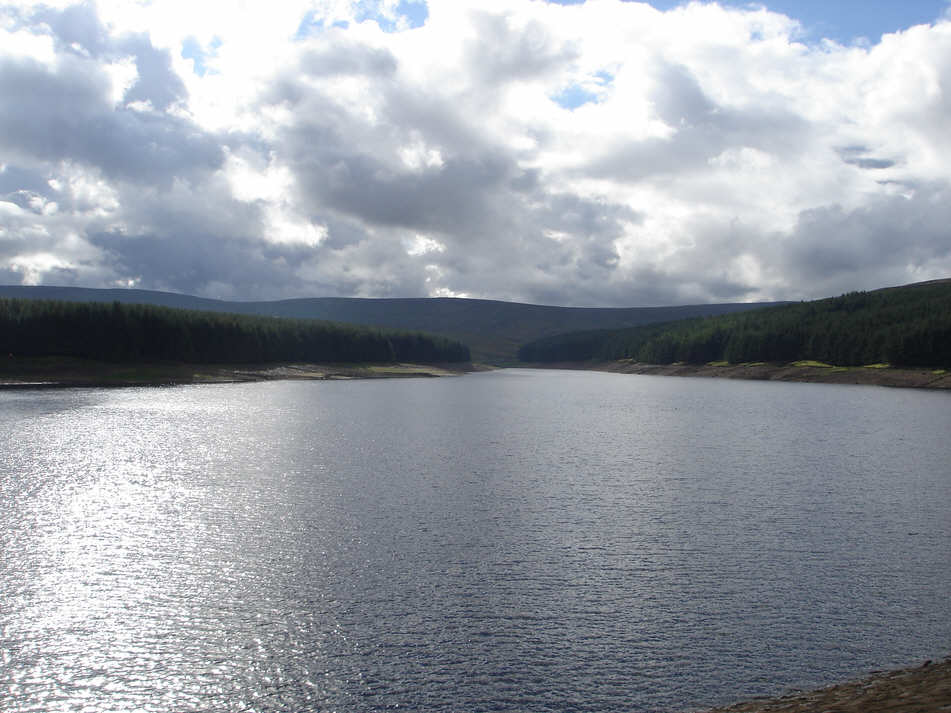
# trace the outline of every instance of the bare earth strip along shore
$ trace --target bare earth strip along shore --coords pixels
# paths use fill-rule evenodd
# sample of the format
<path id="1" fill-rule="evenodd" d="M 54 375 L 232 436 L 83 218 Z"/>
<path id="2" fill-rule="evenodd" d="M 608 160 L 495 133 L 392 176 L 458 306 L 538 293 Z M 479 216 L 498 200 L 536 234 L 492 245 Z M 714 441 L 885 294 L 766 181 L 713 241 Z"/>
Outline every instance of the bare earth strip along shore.
<path id="1" fill-rule="evenodd" d="M 919 667 L 887 672 L 875 672 L 866 678 L 830 686 L 808 692 L 797 692 L 771 699 L 756 699 L 710 710 L 705 713 L 939 713 L 951 710 L 951 658 L 936 664 L 929 662 Z"/>
<path id="2" fill-rule="evenodd" d="M 679 364 L 661 365 L 647 364 L 626 360 L 604 362 L 569 362 L 534 364 L 524 364 L 531 367 L 594 370 L 621 373 L 672 376 L 782 381 L 816 383 L 857 384 L 915 388 L 951 389 L 951 371 L 940 369 L 905 369 L 874 365 L 862 367 L 840 367 L 811 362 L 797 362 L 790 364 L 769 364 L 765 363 L 731 364 L 718 362 L 707 364 Z"/>
<path id="3" fill-rule="evenodd" d="M 229 364 L 224 365 L 165 363 L 139 364 L 115 364 L 63 358 L 37 358 L 0 365 L 0 389 L 78 386 L 146 386 L 186 384 L 235 383 L 282 380 L 325 380 L 448 376 L 479 370 L 468 363 L 424 364 L 401 363 L 379 364 L 327 364 L 305 363 Z"/>

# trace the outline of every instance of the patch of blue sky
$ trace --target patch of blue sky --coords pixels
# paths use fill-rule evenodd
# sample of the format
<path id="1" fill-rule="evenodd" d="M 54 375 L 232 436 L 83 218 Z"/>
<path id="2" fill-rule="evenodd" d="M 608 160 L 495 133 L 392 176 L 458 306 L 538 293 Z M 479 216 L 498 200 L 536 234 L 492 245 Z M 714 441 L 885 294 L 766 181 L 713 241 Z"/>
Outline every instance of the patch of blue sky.
<path id="1" fill-rule="evenodd" d="M 320 33 L 324 29 L 325 24 L 324 18 L 316 16 L 315 11 L 308 11 L 304 16 L 299 24 L 294 37 L 295 40 L 301 40 L 309 36 Z"/>
<path id="2" fill-rule="evenodd" d="M 603 89 L 609 86 L 614 81 L 615 75 L 607 70 L 598 70 L 594 75 L 579 82 L 572 83 L 557 94 L 550 95 L 550 99 L 564 108 L 572 110 L 589 103 L 598 103 L 602 100 Z"/>
<path id="3" fill-rule="evenodd" d="M 826 38 L 845 45 L 867 42 L 877 44 L 883 34 L 897 32 L 919 24 L 930 24 L 946 16 L 951 10 L 951 0 L 833 0 L 700 0 L 731 7 L 748 8 L 761 6 L 799 21 L 803 28 L 803 39 L 808 42 L 818 42 Z M 655 8 L 664 11 L 688 4 L 688 0 L 623 0 L 627 2 L 647 2 Z M 583 4 L 586 0 L 546 0 L 551 4 L 568 5 Z"/>
<path id="4" fill-rule="evenodd" d="M 916 25 L 933 23 L 942 18 L 951 6 L 948 0 L 834 0 L 762 0 L 758 2 L 747 0 L 719 0 L 719 5 L 746 8 L 763 6 L 772 11 L 781 13 L 800 22 L 804 33 L 803 39 L 808 42 L 818 42 L 826 38 L 847 46 L 865 41 L 877 44 L 883 34 L 896 32 Z M 649 0 L 649 4 L 660 10 L 667 10 L 687 4 L 686 0 Z"/>
<path id="5" fill-rule="evenodd" d="M 335 20 L 328 25 L 325 18 L 317 16 L 314 11 L 308 11 L 299 24 L 296 32 L 294 36 L 294 40 L 302 40 L 310 36 L 318 34 L 329 28 L 337 28 L 345 30 L 349 28 L 350 24 L 348 20 Z"/>
<path id="6" fill-rule="evenodd" d="M 551 96 L 551 99 L 562 107 L 569 110 L 574 110 L 586 104 L 598 102 L 598 95 L 585 89 L 581 85 L 573 84 L 568 87 L 559 93 Z"/>
<path id="7" fill-rule="evenodd" d="M 359 5 L 355 19 L 359 22 L 371 20 L 377 23 L 384 32 L 392 33 L 407 29 L 413 29 L 424 25 L 429 15 L 428 6 L 425 0 L 400 0 L 392 17 L 383 12 L 379 0 L 373 0 Z"/>
<path id="8" fill-rule="evenodd" d="M 215 36 L 206 48 L 201 45 L 195 37 L 189 36 L 184 41 L 182 45 L 181 56 L 186 59 L 191 59 L 193 62 L 193 70 L 196 75 L 203 77 L 210 71 L 214 74 L 214 70 L 209 70 L 206 64 L 206 60 L 217 56 L 217 49 L 223 44 L 219 37 Z"/>

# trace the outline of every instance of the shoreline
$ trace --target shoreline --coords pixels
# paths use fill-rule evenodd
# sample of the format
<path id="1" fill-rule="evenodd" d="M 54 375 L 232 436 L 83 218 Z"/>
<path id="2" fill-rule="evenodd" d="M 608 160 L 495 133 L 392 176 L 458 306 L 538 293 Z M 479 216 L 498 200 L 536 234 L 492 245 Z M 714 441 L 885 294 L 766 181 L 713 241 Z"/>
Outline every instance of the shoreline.
<path id="1" fill-rule="evenodd" d="M 951 656 L 940 663 L 929 661 L 920 666 L 888 671 L 873 671 L 866 677 L 823 687 L 810 691 L 797 691 L 774 697 L 757 698 L 742 702 L 702 710 L 696 713 L 935 713 L 951 710 Z"/>
<path id="2" fill-rule="evenodd" d="M 116 364 L 57 358 L 36 358 L 3 365 L 0 369 L 0 390 L 86 387 L 170 386 L 175 385 L 245 383 L 282 380 L 339 380 L 393 378 L 432 378 L 457 375 L 485 369 L 482 365 L 467 363 L 416 364 L 411 363 L 377 364 L 325 364 L 294 362 L 259 364 L 192 364 L 170 363 Z"/>
<path id="3" fill-rule="evenodd" d="M 767 363 L 733 364 L 724 363 L 655 365 L 625 360 L 601 362 L 575 362 L 529 363 L 520 365 L 524 368 L 591 370 L 615 373 L 669 376 L 676 376 L 812 383 L 846 384 L 945 390 L 951 389 L 951 371 L 940 369 L 906 369 L 876 365 L 853 367 L 843 367 L 813 363 L 772 364 Z"/>

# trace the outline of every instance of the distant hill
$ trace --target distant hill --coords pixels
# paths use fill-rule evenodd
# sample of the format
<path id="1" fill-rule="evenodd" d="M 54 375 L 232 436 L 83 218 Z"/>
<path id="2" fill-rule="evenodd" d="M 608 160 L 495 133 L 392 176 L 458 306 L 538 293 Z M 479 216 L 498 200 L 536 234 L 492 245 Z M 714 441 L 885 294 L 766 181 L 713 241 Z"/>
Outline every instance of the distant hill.
<path id="1" fill-rule="evenodd" d="M 0 286 L 0 297 L 11 297 L 86 302 L 119 302 L 157 305 L 187 309 L 296 318 L 308 318 L 388 328 L 427 332 L 463 342 L 469 346 L 474 360 L 492 363 L 514 362 L 519 346 L 542 337 L 584 329 L 613 329 L 695 317 L 733 313 L 778 303 L 740 303 L 638 308 L 581 308 L 533 305 L 489 300 L 454 298 L 405 298 L 383 299 L 341 298 L 314 298 L 253 302 L 223 301 L 172 293 L 130 289 L 96 289 L 72 287 L 48 287 Z"/>
<path id="2" fill-rule="evenodd" d="M 653 364 L 726 362 L 730 363 L 816 361 L 842 366 L 856 366 L 887 363 L 898 366 L 951 367 L 951 280 L 939 280 L 866 292 L 854 292 L 827 299 L 789 304 L 745 313 L 661 323 L 620 330 L 590 330 L 551 336 L 525 344 L 519 351 L 520 359 L 527 362 L 602 361 L 626 359 Z"/>

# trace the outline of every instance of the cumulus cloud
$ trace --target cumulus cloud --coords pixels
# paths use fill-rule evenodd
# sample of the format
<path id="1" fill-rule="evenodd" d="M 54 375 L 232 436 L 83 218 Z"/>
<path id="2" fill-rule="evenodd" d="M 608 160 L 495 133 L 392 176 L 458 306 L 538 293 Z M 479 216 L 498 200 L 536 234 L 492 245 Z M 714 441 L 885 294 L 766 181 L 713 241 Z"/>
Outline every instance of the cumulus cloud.
<path id="1" fill-rule="evenodd" d="M 84 2 L 0 5 L 0 282 L 135 286 L 227 298 L 460 295 L 571 305 L 625 306 L 764 299 L 798 299 L 946 276 L 951 272 L 951 170 L 945 158 L 951 154 L 951 23 L 947 18 L 884 36 L 878 44 L 806 43 L 796 19 L 762 9 L 694 2 L 663 13 L 644 3 L 601 0 L 572 5 L 494 0 L 433 0 L 413 3 L 294 0 L 272 7 L 260 4 Z"/>

